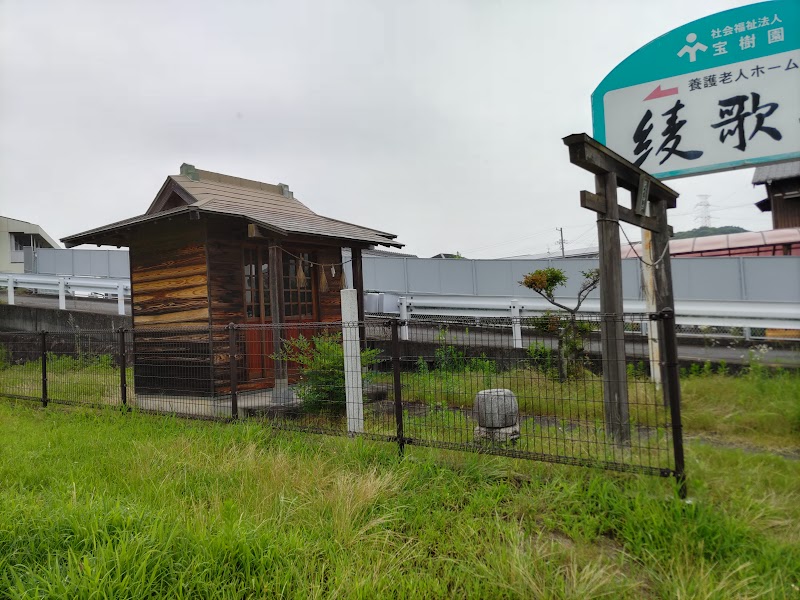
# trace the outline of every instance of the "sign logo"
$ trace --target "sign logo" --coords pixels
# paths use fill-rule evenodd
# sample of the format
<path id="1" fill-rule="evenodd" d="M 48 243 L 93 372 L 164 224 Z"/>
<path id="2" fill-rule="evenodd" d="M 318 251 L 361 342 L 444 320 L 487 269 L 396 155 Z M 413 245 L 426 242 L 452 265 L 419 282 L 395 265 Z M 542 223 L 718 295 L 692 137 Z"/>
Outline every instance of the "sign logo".
<path id="1" fill-rule="evenodd" d="M 697 35 L 695 33 L 691 33 L 685 37 L 687 44 L 694 43 L 693 46 L 684 45 L 678 54 L 678 58 L 688 54 L 690 58 L 690 62 L 695 62 L 697 58 L 697 51 L 704 52 L 709 48 L 707 46 L 699 42 L 695 43 L 697 39 Z"/>

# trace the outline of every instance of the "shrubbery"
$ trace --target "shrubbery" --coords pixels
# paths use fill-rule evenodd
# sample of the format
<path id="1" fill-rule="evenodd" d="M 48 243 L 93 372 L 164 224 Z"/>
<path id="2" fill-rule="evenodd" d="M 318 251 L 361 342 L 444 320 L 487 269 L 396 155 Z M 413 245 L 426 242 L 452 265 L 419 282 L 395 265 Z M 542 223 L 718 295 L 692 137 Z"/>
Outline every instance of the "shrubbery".
<path id="1" fill-rule="evenodd" d="M 323 408 L 339 412 L 344 412 L 346 401 L 346 394 L 343 347 L 341 334 L 322 333 L 309 339 L 302 335 L 286 341 L 280 354 L 273 355 L 272 359 L 293 362 L 299 364 L 301 379 L 295 390 L 307 410 L 319 410 Z M 368 368 L 376 363 L 380 351 L 376 349 L 361 350 L 361 368 Z M 367 369 L 362 375 L 363 382 L 367 382 L 373 374 Z"/>

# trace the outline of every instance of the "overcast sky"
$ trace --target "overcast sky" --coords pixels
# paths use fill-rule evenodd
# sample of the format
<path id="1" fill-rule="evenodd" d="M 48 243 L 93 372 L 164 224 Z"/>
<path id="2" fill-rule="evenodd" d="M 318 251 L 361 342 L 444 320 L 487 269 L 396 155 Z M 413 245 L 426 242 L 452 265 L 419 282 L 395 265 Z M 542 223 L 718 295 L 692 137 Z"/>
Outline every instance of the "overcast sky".
<path id="1" fill-rule="evenodd" d="M 563 227 L 568 249 L 596 244 L 595 214 L 579 207 L 579 190 L 594 188 L 592 176 L 569 163 L 562 136 L 592 130 L 589 95 L 611 69 L 645 43 L 688 21 L 749 3 L 736 0 L 644 0 L 388 1 L 363 0 L 226 2 L 0 0 L 0 215 L 38 223 L 55 239 L 145 212 L 166 177 L 186 161 L 199 168 L 272 183 L 286 182 L 301 201 L 320 214 L 395 233 L 409 252 L 422 256 L 458 251 L 470 258 L 490 258 L 556 250 L 557 227 Z M 710 196 L 712 225 L 737 225 L 753 230 L 771 229 L 771 219 L 753 206 L 766 192 L 751 185 L 752 169 L 669 181 L 681 195 L 669 221 L 677 231 L 695 228 L 699 195 Z"/>

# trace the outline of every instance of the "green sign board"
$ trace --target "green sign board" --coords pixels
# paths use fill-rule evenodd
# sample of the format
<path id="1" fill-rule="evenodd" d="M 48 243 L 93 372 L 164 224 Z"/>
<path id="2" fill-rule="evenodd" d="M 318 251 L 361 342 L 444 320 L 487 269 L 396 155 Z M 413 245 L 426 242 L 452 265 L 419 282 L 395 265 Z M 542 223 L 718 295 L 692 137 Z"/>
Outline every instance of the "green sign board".
<path id="1" fill-rule="evenodd" d="M 800 0 L 771 0 L 722 12 L 691 22 L 656 39 L 629 56 L 606 77 L 592 94 L 592 109 L 594 138 L 660 179 L 720 171 L 800 158 Z"/>

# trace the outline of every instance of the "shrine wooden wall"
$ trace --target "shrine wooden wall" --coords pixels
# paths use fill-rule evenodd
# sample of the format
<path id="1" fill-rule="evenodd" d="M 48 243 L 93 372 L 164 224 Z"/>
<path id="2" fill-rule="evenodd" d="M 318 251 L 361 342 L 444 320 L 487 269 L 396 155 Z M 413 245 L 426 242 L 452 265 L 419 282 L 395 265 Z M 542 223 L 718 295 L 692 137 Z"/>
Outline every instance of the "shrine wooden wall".
<path id="1" fill-rule="evenodd" d="M 135 356 L 134 364 L 136 389 L 146 393 L 183 393 L 217 395 L 230 393 L 230 337 L 228 323 L 245 323 L 243 284 L 243 247 L 244 243 L 270 244 L 268 239 L 248 239 L 247 223 L 238 218 L 217 217 L 192 220 L 186 218 L 143 225 L 131 241 L 130 249 Z M 342 263 L 341 247 L 310 244 L 299 241 L 291 244 L 293 252 L 311 252 L 314 261 L 323 265 L 314 268 L 312 285 L 318 291 L 315 321 L 334 322 L 342 320 L 340 299 Z M 239 331 L 240 344 L 236 351 L 239 361 L 238 377 L 240 390 L 271 384 L 268 380 L 248 382 L 246 376 L 246 346 L 243 332 Z M 302 333 L 302 326 L 288 325 L 287 335 Z M 325 275 L 327 290 L 320 290 L 320 273 Z M 335 276 L 330 273 L 331 264 L 335 269 Z"/>
<path id="2" fill-rule="evenodd" d="M 239 324 L 244 323 L 243 259 L 242 248 L 247 236 L 247 225 L 240 219 L 219 218 L 208 220 L 207 231 L 208 291 L 210 302 L 210 333 L 214 388 L 217 395 L 230 393 L 230 335 L 227 327 L 230 323 Z M 240 358 L 237 372 L 239 381 L 246 385 L 246 367 L 244 359 Z M 243 339 L 236 353 L 241 357 L 246 352 Z"/>
<path id="3" fill-rule="evenodd" d="M 137 393 L 178 393 L 209 394 L 213 392 L 208 328 L 209 318 L 205 234 L 205 222 L 198 220 L 175 220 L 143 225 L 131 241 L 130 252 L 132 291 L 132 314 L 134 329 L 134 376 Z"/>
<path id="4" fill-rule="evenodd" d="M 773 228 L 776 229 L 800 227 L 800 197 L 795 195 L 800 189 L 800 179 L 795 178 L 787 180 L 774 182 L 768 186 L 768 190 L 771 201 L 772 209 Z M 786 196 L 790 194 L 794 194 L 788 197 Z"/>
<path id="5" fill-rule="evenodd" d="M 208 325 L 209 314 L 204 223 L 198 221 L 171 221 L 153 224 L 143 227 L 140 234 L 131 241 L 130 254 L 132 291 L 132 313 L 134 327 L 149 326 L 172 328 L 188 325 Z"/>

